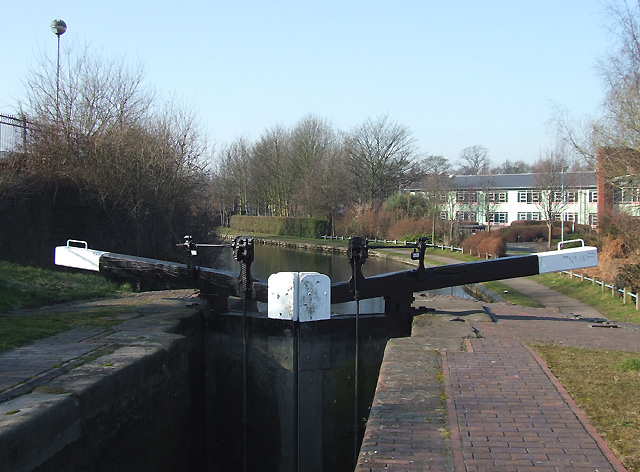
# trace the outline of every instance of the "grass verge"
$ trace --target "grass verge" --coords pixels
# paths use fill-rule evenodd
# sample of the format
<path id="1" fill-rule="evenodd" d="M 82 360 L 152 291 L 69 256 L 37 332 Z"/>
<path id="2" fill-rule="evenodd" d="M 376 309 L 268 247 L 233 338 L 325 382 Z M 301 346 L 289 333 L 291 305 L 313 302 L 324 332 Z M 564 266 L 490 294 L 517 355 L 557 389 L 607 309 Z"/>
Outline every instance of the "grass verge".
<path id="1" fill-rule="evenodd" d="M 131 310 L 131 307 L 98 307 L 80 311 L 58 312 L 48 313 L 44 312 L 22 316 L 0 316 L 0 352 L 16 348 L 37 340 L 64 332 L 77 327 L 96 328 L 109 328 L 121 322 L 118 315 Z"/>
<path id="2" fill-rule="evenodd" d="M 611 297 L 610 291 L 602 292 L 601 287 L 587 282 L 582 282 L 576 279 L 572 280 L 565 274 L 559 273 L 552 273 L 548 274 L 542 274 L 531 277 L 531 279 L 568 296 L 581 301 L 594 308 L 609 320 L 614 321 L 627 322 L 636 324 L 640 324 L 640 312 L 636 311 L 634 306 L 630 304 L 624 306 L 621 299 Z"/>
<path id="3" fill-rule="evenodd" d="M 489 290 L 499 295 L 508 302 L 516 305 L 537 308 L 541 308 L 545 307 L 541 303 L 526 295 L 499 281 L 492 281 L 490 282 L 484 282 L 481 284 Z"/>
<path id="4" fill-rule="evenodd" d="M 51 304 L 81 299 L 98 298 L 114 294 L 118 289 L 117 285 L 108 281 L 96 274 L 70 273 L 23 266 L 16 264 L 0 261 L 0 314 L 16 309 L 31 308 Z"/>
<path id="5" fill-rule="evenodd" d="M 70 273 L 23 266 L 16 264 L 0 261 L 0 313 L 26 308 L 34 308 L 69 301 L 104 297 L 115 294 L 118 290 L 118 286 L 95 274 Z M 58 311 L 54 309 L 26 315 L 14 316 L 0 316 L 0 352 L 15 348 L 45 337 L 52 336 L 77 327 L 100 328 L 108 328 L 121 322 L 118 316 L 132 308 L 124 307 L 99 307 L 77 311 Z"/>
<path id="6" fill-rule="evenodd" d="M 638 392 L 640 385 L 640 354 L 620 351 L 611 351 L 543 345 L 532 345 L 533 349 L 540 355 L 577 404 L 587 415 L 591 423 L 628 470 L 640 472 L 640 396 Z"/>

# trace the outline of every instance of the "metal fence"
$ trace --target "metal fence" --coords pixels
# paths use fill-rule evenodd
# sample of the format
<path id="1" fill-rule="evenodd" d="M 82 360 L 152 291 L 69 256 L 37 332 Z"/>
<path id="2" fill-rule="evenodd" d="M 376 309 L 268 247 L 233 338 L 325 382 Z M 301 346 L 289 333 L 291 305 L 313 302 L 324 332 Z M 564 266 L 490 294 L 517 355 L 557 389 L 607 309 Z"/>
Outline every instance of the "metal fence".
<path id="1" fill-rule="evenodd" d="M 25 118 L 16 116 L 0 114 L 0 159 L 5 158 L 12 153 L 20 152 L 24 152 L 26 147 L 27 133 L 27 122 Z"/>
<path id="2" fill-rule="evenodd" d="M 367 241 L 370 243 L 377 243 L 399 245 L 406 245 L 407 247 L 411 247 L 417 244 L 417 241 L 388 240 L 371 239 Z M 427 243 L 426 246 L 430 248 L 435 248 L 445 250 L 449 250 L 454 251 L 463 252 L 462 248 L 451 246 L 447 246 L 442 244 L 436 245 Z M 338 236 L 334 236 L 324 235 L 319 237 L 322 239 L 329 240 L 348 240 L 350 237 Z"/>
<path id="3" fill-rule="evenodd" d="M 621 299 L 624 305 L 635 305 L 635 310 L 640 311 L 640 298 L 638 293 L 635 294 L 631 292 L 626 288 L 619 288 L 612 284 L 608 284 L 602 280 L 598 280 L 596 277 L 590 278 L 581 273 L 575 273 L 572 271 L 562 271 L 563 273 L 568 274 L 571 279 L 578 278 L 584 282 L 590 282 L 594 285 L 600 285 L 602 292 L 606 292 L 610 291 L 613 298 L 617 298 Z"/>

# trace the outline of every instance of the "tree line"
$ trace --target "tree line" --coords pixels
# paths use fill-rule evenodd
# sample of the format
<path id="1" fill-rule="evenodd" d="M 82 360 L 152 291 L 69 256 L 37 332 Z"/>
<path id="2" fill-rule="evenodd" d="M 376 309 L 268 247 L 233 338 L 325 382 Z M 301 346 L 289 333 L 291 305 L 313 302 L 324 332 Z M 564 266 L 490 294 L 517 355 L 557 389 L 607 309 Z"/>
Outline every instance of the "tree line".
<path id="1" fill-rule="evenodd" d="M 450 174 L 524 173 L 539 170 L 558 176 L 558 169 L 595 168 L 599 151 L 608 173 L 636 181 L 640 142 L 637 131 L 640 114 L 638 21 L 640 5 L 611 6 L 612 27 L 620 46 L 600 62 L 606 90 L 602 116 L 577 124 L 559 112 L 557 117 L 559 144 L 553 149 L 542 152 L 538 164 L 516 160 L 492 164 L 488 149 L 478 144 L 464 147 L 455 162 L 420 151 L 410 129 L 386 116 L 370 117 L 347 131 L 335 128 L 328 119 L 309 114 L 290 127 L 279 125 L 269 127 L 255 140 L 241 137 L 215 148 L 204 134 L 194 111 L 174 97 L 168 99 L 146 83 L 143 67 L 87 49 L 67 48 L 58 83 L 54 59 L 41 57 L 24 80 L 25 95 L 18 109 L 30 127 L 25 152 L 16 153 L 0 162 L 0 216 L 5 227 L 40 236 L 39 225 L 54 232 L 57 219 L 79 221 L 72 236 L 93 235 L 101 247 L 143 255 L 162 255 L 187 232 L 207 237 L 217 216 L 224 225 L 232 214 L 321 217 L 336 225 L 340 219 L 344 231 L 364 231 L 366 227 L 383 226 L 389 222 L 363 224 L 385 210 L 395 219 L 430 220 L 432 235 L 443 203 L 439 195 L 447 189 Z M 4 231 L 2 251 L 10 252 L 20 244 Z M 401 190 L 420 186 L 423 196 L 398 195 Z M 437 228 L 443 234 L 453 234 L 450 226 Z M 574 153 L 585 161 L 572 161 Z"/>
<path id="2" fill-rule="evenodd" d="M 206 226 L 209 210 L 207 162 L 211 157 L 194 113 L 174 99 L 164 100 L 145 82 L 143 69 L 120 59 L 109 58 L 88 50 L 69 50 L 58 82 L 55 65 L 46 57 L 41 57 L 24 81 L 25 93 L 19 110 L 27 125 L 25 147 L 2 161 L 0 177 L 0 217 L 4 228 L 12 228 L 12 232 L 2 231 L 2 258 L 24 257 L 50 261 L 53 244 L 63 244 L 66 238 L 84 239 L 103 249 L 157 257 L 171 253 L 171 242 L 182 238 L 184 231 L 199 231 L 197 224 Z M 31 242 L 29 249 L 25 248 L 25 241 Z"/>

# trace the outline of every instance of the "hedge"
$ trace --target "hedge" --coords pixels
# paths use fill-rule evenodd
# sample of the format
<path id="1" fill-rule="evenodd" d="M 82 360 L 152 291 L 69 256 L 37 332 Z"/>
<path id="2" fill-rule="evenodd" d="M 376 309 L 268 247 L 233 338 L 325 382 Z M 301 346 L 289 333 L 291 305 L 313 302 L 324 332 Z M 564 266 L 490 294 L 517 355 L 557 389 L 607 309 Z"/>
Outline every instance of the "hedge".
<path id="1" fill-rule="evenodd" d="M 329 226 L 326 220 L 314 218 L 293 218 L 277 217 L 255 216 L 244 216 L 236 215 L 231 217 L 230 224 L 230 228 L 237 231 L 245 231 L 280 236 L 292 236 L 304 238 L 320 238 L 320 236 L 328 234 L 328 230 Z"/>

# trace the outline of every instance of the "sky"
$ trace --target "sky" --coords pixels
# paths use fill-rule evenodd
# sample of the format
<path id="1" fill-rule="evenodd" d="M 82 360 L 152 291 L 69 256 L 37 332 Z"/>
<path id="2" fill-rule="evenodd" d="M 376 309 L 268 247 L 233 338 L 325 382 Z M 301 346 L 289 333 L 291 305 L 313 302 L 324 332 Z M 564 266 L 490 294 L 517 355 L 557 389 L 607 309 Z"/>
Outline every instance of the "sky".
<path id="1" fill-rule="evenodd" d="M 365 121 L 384 116 L 410 130 L 420 151 L 456 161 L 463 147 L 483 145 L 494 163 L 521 160 L 531 163 L 556 142 L 552 121 L 560 107 L 576 119 L 597 115 L 605 90 L 595 65 L 611 49 L 612 41 L 604 0 L 386 0 L 349 0 L 193 1 L 161 1 L 111 0 L 107 2 L 26 0 L 6 2 L 3 6 L 2 72 L 0 76 L 0 113 L 13 114 L 24 95 L 24 80 L 42 53 L 56 57 L 56 38 L 49 26 L 54 19 L 63 19 L 69 28 L 61 38 L 61 48 L 86 44 L 104 54 L 143 64 L 147 82 L 164 94 L 173 94 L 195 109 L 200 124 L 218 148 L 241 136 L 255 141 L 267 130 L 277 126 L 291 127 L 308 114 L 329 120 L 337 129 L 348 132 Z"/>

